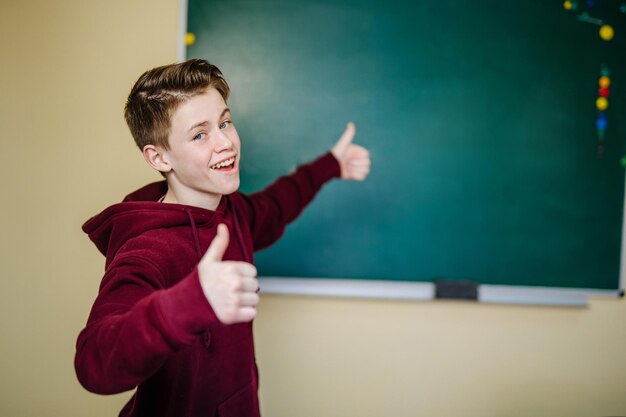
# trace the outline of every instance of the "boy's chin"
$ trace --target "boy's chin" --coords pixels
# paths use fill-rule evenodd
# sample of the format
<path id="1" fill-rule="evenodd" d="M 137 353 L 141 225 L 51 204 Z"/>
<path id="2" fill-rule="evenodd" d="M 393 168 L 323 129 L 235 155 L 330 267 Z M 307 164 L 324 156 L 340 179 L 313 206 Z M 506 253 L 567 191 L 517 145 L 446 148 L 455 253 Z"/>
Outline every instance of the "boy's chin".
<path id="1" fill-rule="evenodd" d="M 240 182 L 237 178 L 237 181 L 232 183 L 227 186 L 223 187 L 221 194 L 223 195 L 227 195 L 231 194 L 235 192 L 239 189 L 240 183 Z"/>

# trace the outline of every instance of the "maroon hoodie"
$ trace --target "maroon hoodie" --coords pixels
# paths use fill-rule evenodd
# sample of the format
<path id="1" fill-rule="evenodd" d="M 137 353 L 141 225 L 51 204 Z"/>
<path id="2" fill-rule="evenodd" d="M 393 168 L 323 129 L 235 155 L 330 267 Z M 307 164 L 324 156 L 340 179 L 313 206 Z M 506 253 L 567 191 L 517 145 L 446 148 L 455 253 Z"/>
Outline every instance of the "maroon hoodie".
<path id="1" fill-rule="evenodd" d="M 271 245 L 282 235 L 287 224 L 296 218 L 325 182 L 339 175 L 339 166 L 332 154 L 328 153 L 312 163 L 301 167 L 293 174 L 281 178 L 262 192 L 247 196 L 237 192 L 223 197 L 215 211 L 183 205 L 158 203 L 168 188 L 165 182 L 153 183 L 127 196 L 124 202 L 111 206 L 85 223 L 83 229 L 106 258 L 105 273 L 85 328 L 78 337 L 75 366 L 79 382 L 90 391 L 102 394 L 113 394 L 137 388 L 136 393 L 121 411 L 120 416 L 203 416 L 241 417 L 259 416 L 257 392 L 258 377 L 254 353 L 251 323 L 224 325 L 219 321 L 204 295 L 199 281 L 197 264 L 215 236 L 218 223 L 227 224 L 231 239 L 223 260 L 253 261 L 253 252 Z"/>

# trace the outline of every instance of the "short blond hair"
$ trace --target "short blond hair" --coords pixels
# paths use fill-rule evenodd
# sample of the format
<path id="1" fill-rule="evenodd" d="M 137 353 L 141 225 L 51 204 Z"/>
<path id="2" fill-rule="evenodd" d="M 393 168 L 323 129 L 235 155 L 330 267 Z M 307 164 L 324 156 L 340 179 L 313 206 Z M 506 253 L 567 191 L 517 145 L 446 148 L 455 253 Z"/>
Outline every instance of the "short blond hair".
<path id="1" fill-rule="evenodd" d="M 125 105 L 124 116 L 133 137 L 141 151 L 147 145 L 159 145 L 169 150 L 168 136 L 171 126 L 171 117 L 180 104 L 195 96 L 215 88 L 226 102 L 231 91 L 221 72 L 217 67 L 202 59 L 192 59 L 185 62 L 157 67 L 143 73 L 132 88 Z"/>

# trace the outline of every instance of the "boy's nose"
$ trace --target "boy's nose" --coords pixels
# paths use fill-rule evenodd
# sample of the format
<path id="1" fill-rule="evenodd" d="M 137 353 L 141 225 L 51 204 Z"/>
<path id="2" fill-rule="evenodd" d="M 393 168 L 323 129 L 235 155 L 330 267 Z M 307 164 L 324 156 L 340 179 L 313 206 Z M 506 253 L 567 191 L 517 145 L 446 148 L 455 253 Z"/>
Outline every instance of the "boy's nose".
<path id="1" fill-rule="evenodd" d="M 220 131 L 218 135 L 216 136 L 215 149 L 217 152 L 230 149 L 233 145 L 233 143 L 227 135 Z"/>

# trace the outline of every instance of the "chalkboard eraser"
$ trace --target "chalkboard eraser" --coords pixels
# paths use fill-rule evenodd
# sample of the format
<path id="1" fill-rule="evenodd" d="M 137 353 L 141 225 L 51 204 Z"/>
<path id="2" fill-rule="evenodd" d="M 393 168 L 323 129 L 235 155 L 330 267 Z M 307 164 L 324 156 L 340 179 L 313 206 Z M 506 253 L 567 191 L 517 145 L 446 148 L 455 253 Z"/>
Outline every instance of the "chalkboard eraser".
<path id="1" fill-rule="evenodd" d="M 435 298 L 440 299 L 474 300 L 478 300 L 478 282 L 470 280 L 453 280 L 437 279 L 434 280 L 435 288 Z"/>

